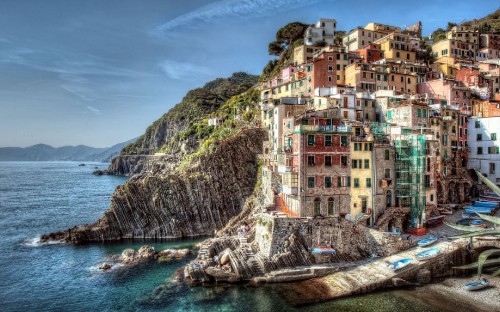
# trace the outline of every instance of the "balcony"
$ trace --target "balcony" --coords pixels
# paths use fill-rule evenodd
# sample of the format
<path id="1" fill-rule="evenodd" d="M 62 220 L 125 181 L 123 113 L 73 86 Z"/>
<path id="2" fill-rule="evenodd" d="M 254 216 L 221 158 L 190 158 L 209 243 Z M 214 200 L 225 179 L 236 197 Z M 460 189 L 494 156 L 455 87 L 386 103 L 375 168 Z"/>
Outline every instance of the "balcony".
<path id="1" fill-rule="evenodd" d="M 279 165 L 278 166 L 278 173 L 290 173 L 292 172 L 292 168 L 291 166 Z"/>
<path id="2" fill-rule="evenodd" d="M 294 195 L 298 194 L 298 187 L 295 187 L 286 185 L 282 185 L 282 193 L 285 194 L 290 195 Z"/>
<path id="3" fill-rule="evenodd" d="M 261 110 L 266 111 L 272 109 L 271 105 L 266 103 L 261 103 Z"/>
<path id="4" fill-rule="evenodd" d="M 351 126 L 346 125 L 346 126 L 323 125 L 296 125 L 294 129 L 295 134 L 296 133 L 313 132 L 320 132 L 339 133 L 351 133 Z"/>

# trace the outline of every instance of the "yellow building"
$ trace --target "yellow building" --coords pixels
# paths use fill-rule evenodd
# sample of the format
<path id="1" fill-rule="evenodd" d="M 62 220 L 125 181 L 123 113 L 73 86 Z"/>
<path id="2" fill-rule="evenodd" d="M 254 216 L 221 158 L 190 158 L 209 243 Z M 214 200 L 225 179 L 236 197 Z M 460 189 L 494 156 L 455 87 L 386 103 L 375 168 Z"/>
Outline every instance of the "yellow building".
<path id="1" fill-rule="evenodd" d="M 313 60 L 313 57 L 315 53 L 321 51 L 322 47 L 311 46 L 305 45 L 302 45 L 295 47 L 293 51 L 293 59 L 292 63 L 296 66 L 304 64 Z"/>
<path id="2" fill-rule="evenodd" d="M 373 159 L 373 137 L 365 134 L 362 126 L 353 126 L 353 135 L 351 145 L 351 191 L 351 207 L 350 212 L 352 216 L 353 220 L 371 215 L 374 205 L 374 197 L 375 191 Z"/>
<path id="3" fill-rule="evenodd" d="M 384 58 L 389 59 L 416 62 L 416 53 L 413 46 L 410 41 L 410 36 L 406 34 L 395 32 L 392 33 L 387 35 L 380 39 L 373 42 L 380 45 L 380 49 L 384 52 Z"/>

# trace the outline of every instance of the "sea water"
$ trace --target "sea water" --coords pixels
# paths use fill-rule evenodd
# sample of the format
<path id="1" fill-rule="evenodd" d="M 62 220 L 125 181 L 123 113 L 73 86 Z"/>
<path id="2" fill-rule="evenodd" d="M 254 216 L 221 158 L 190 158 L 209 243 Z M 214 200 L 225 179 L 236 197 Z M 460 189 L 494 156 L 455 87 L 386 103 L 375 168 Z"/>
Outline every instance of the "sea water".
<path id="1" fill-rule="evenodd" d="M 278 285 L 255 287 L 247 285 L 234 286 L 194 287 L 176 284 L 172 280 L 175 271 L 185 265 L 190 259 L 165 263 L 150 262 L 134 266 L 115 266 L 106 273 L 98 269 L 105 262 L 112 262 L 110 255 L 117 255 L 127 248 L 137 249 L 144 244 L 152 245 L 157 250 L 172 248 L 191 248 L 202 239 L 167 241 L 131 241 L 80 245 L 62 244 L 40 244 L 38 240 L 40 235 L 96 221 L 108 207 L 112 193 L 116 186 L 125 182 L 126 178 L 113 176 L 95 176 L 91 174 L 95 167 L 105 170 L 106 164 L 87 163 L 85 167 L 72 162 L 0 162 L 0 311 L 388 311 L 435 311 L 432 307 L 416 299 L 393 292 L 384 292 L 301 307 L 290 306 L 282 297 L 283 289 Z"/>

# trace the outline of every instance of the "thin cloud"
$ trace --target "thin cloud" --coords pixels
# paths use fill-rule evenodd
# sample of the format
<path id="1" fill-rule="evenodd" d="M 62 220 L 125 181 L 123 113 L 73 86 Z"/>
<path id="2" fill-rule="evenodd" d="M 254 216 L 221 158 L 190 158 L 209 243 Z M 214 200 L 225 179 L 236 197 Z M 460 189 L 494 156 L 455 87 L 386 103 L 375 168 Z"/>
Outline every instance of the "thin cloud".
<path id="1" fill-rule="evenodd" d="M 208 67 L 192 63 L 174 61 L 172 60 L 166 60 L 159 64 L 159 65 L 162 70 L 169 78 L 177 80 L 193 80 L 193 77 L 197 77 L 207 75 L 209 75 L 211 71 Z"/>
<path id="2" fill-rule="evenodd" d="M 86 106 L 86 108 L 98 115 L 101 115 L 101 111 L 98 109 L 91 106 Z"/>
<path id="3" fill-rule="evenodd" d="M 236 16 L 242 18 L 250 18 L 274 15 L 286 11 L 306 6 L 319 1 L 320 0 L 277 0 L 273 1 L 265 0 L 241 0 L 237 1 L 231 0 L 223 0 L 202 7 L 183 15 L 181 15 L 155 28 L 159 34 L 181 27 L 197 28 L 202 24 L 210 23 L 216 19 L 227 16 Z"/>

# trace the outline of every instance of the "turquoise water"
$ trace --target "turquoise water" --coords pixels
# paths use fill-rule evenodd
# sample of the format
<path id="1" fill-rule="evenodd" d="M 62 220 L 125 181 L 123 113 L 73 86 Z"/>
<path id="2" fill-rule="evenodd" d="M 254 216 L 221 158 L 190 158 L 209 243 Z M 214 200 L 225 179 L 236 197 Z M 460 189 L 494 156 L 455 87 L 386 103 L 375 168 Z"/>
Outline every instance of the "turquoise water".
<path id="1" fill-rule="evenodd" d="M 77 246 L 65 244 L 39 245 L 36 240 L 41 234 L 65 229 L 76 225 L 94 222 L 107 209 L 113 189 L 126 180 L 122 177 L 90 175 L 94 167 L 105 168 L 105 164 L 91 164 L 83 167 L 71 162 L 0 162 L 0 311 L 387 311 L 436 311 L 431 307 L 413 298 L 394 292 L 385 292 L 304 307 L 293 307 L 286 303 L 281 296 L 283 289 L 278 285 L 259 287 L 245 286 L 189 287 L 172 283 L 172 274 L 189 260 L 166 263 L 151 262 L 131 267 L 116 267 L 109 272 L 101 273 L 97 267 L 104 262 L 109 262 L 109 255 L 118 253 L 129 247 L 137 249 L 144 244 L 153 245 L 157 250 L 169 248 L 192 248 L 201 239 L 154 242 L 135 241 Z"/>

